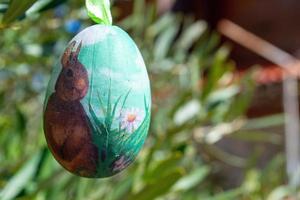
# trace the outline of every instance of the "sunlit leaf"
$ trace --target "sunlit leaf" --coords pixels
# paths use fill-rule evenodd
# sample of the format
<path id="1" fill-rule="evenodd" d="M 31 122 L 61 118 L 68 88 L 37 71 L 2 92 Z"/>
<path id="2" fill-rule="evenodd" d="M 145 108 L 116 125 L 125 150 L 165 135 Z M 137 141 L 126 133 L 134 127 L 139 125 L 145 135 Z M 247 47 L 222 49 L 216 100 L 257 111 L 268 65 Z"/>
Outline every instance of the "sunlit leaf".
<path id="1" fill-rule="evenodd" d="M 206 31 L 207 27 L 207 23 L 203 21 L 200 21 L 196 22 L 191 25 L 185 30 L 184 31 L 177 44 L 177 48 L 182 50 L 185 51 L 186 51 L 196 43 L 200 36 Z"/>
<path id="2" fill-rule="evenodd" d="M 2 18 L 2 23 L 4 24 L 8 24 L 12 22 L 24 14 L 25 14 L 26 10 L 30 8 L 37 0 L 21 0 L 23 1 L 15 0 L 11 0 L 10 4 L 9 5 L 8 9 L 4 15 L 3 20 Z"/>
<path id="3" fill-rule="evenodd" d="M 277 188 L 276 188 L 270 193 L 266 199 L 267 200 L 279 200 L 288 199 L 288 196 L 292 196 L 293 193 L 292 192 L 291 188 L 290 188 L 286 186 L 281 186 Z"/>
<path id="4" fill-rule="evenodd" d="M 130 189 L 132 185 L 133 179 L 131 175 L 130 177 L 128 177 L 124 180 L 119 182 L 119 183 L 115 185 L 113 191 L 115 191 L 108 196 L 110 196 L 109 200 L 113 200 L 122 199 L 122 197 L 126 196 L 130 191 Z"/>
<path id="5" fill-rule="evenodd" d="M 145 186 L 141 191 L 136 194 L 129 196 L 128 200 L 135 200 L 140 199 L 147 200 L 151 200 L 155 199 L 155 198 L 167 193 L 176 182 L 183 176 L 183 171 L 180 169 L 178 169 L 174 171 L 165 176 L 161 176 L 161 177 L 156 179 L 155 182 L 152 183 Z"/>
<path id="6" fill-rule="evenodd" d="M 170 171 L 175 170 L 173 169 L 177 167 L 178 162 L 182 159 L 183 155 L 179 153 L 174 153 L 173 155 L 157 163 L 155 167 L 146 173 L 145 178 L 148 182 L 154 181 L 158 178 L 169 173 Z"/>
<path id="7" fill-rule="evenodd" d="M 200 167 L 200 168 L 193 171 L 189 174 L 186 176 L 185 176 L 182 178 L 174 185 L 173 190 L 178 191 L 185 191 L 190 189 L 196 186 L 203 181 L 205 177 L 209 174 L 209 170 L 210 171 L 208 167 L 204 166 L 205 167 Z"/>
<path id="8" fill-rule="evenodd" d="M 112 25 L 112 18 L 110 10 L 110 1 L 108 0 L 86 0 L 86 6 L 88 13 L 88 14 L 93 21 L 97 23 L 108 25 Z"/>
<path id="9" fill-rule="evenodd" d="M 241 199 L 238 197 L 242 194 L 242 190 L 239 188 L 237 189 L 235 189 L 222 192 L 214 196 L 214 197 L 208 198 L 205 200 L 226 200 Z"/>
<path id="10" fill-rule="evenodd" d="M 0 13 L 2 13 L 6 12 L 8 8 L 8 4 L 2 3 L 0 3 Z"/>
<path id="11" fill-rule="evenodd" d="M 168 26 L 170 27 L 164 31 L 158 38 L 156 44 L 155 42 L 154 56 L 156 60 L 159 60 L 165 58 L 170 50 L 171 50 L 171 46 L 173 41 L 174 40 L 179 28 L 178 24 L 174 22 Z"/>
<path id="12" fill-rule="evenodd" d="M 34 175 L 37 170 L 37 166 L 38 166 L 41 155 L 40 151 L 28 161 L 9 181 L 3 189 L 0 194 L 1 199 L 4 200 L 8 200 L 12 199 L 18 195 L 21 190 L 25 188 Z"/>

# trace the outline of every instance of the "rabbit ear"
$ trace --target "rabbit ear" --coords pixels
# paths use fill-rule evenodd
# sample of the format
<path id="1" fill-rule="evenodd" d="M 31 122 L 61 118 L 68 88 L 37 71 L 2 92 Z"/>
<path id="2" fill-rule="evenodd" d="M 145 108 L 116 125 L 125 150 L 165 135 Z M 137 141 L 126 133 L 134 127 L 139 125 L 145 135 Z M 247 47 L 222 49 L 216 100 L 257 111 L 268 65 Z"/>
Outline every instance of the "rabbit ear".
<path id="1" fill-rule="evenodd" d="M 70 58 L 70 56 L 74 47 L 76 43 L 76 41 L 73 41 L 67 48 L 64 53 L 61 59 L 61 63 L 63 67 L 66 67 L 68 62 L 69 62 Z"/>
<path id="2" fill-rule="evenodd" d="M 81 41 L 78 46 L 75 53 L 74 52 L 74 56 L 77 60 L 78 58 L 78 56 L 82 46 L 82 41 Z"/>

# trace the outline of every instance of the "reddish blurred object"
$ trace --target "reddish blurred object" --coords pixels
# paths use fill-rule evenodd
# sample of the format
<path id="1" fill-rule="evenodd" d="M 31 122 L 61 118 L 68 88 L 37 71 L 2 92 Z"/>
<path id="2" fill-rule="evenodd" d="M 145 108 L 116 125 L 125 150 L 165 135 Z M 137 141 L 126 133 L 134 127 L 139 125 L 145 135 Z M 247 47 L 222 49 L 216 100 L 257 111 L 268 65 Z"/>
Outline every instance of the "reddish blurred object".
<path id="1" fill-rule="evenodd" d="M 251 32 L 283 49 L 292 54 L 299 56 L 300 44 L 300 17 L 300 0 L 242 0 L 244 1 L 236 0 L 177 0 L 177 2 L 174 6 L 173 11 L 182 11 L 188 14 L 192 14 L 197 18 L 207 20 L 213 29 L 214 29 L 220 19 L 225 18 L 230 20 Z M 236 44 L 233 50 L 232 56 L 239 66 L 247 67 L 257 63 L 263 64 L 270 63 Z"/>
<path id="2" fill-rule="evenodd" d="M 255 78 L 256 82 L 261 85 L 262 84 L 268 84 L 281 83 L 283 79 L 283 74 L 284 70 L 282 68 L 275 65 L 264 65 L 264 67 L 257 70 L 257 72 Z"/>
<path id="3" fill-rule="evenodd" d="M 300 12 L 298 12 L 300 8 L 300 0 L 245 0 L 241 1 L 237 0 L 221 0 L 222 4 L 220 17 L 225 17 L 240 25 L 240 26 L 257 35 L 272 43 L 290 53 L 296 55 L 300 48 L 300 19 Z M 263 64 L 267 62 L 256 55 L 241 47 L 236 46 L 232 54 L 233 57 L 241 67 L 258 63 Z"/>
<path id="4" fill-rule="evenodd" d="M 175 11 L 182 9 L 183 12 L 193 14 L 197 18 L 202 18 L 208 21 L 212 28 L 216 28 L 217 24 L 221 19 L 225 18 L 230 20 L 247 30 L 286 51 L 296 57 L 300 55 L 300 19 L 300 12 L 298 12 L 300 8 L 300 0 L 236 0 L 178 0 L 174 7 Z M 247 117 L 259 117 L 283 112 L 282 99 L 282 90 L 283 70 L 279 67 L 272 64 L 268 61 L 238 44 L 233 42 L 233 50 L 231 56 L 233 60 L 237 63 L 238 69 L 237 74 L 241 74 L 252 66 L 257 64 L 261 66 L 256 72 L 254 77 L 258 85 L 253 98 L 251 106 L 248 111 Z M 223 39 L 224 43 L 230 39 L 224 37 Z"/>

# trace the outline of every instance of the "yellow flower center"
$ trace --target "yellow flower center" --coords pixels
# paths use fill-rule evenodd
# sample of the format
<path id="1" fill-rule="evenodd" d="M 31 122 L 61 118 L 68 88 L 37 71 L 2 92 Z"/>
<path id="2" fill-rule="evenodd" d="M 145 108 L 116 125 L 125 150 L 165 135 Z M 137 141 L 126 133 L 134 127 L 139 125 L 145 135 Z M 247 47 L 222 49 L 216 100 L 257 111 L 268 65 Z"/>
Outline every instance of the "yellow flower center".
<path id="1" fill-rule="evenodd" d="M 136 115 L 134 114 L 129 114 L 127 117 L 127 121 L 131 123 L 135 121 L 136 117 Z"/>

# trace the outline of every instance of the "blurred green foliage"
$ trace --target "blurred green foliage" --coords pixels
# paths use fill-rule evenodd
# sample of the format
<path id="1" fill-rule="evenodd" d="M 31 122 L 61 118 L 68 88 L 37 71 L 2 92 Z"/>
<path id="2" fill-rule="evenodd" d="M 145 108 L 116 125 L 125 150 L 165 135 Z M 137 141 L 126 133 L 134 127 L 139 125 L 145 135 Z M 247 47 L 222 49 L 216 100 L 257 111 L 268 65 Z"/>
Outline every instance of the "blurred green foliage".
<path id="1" fill-rule="evenodd" d="M 266 168 L 260 170 L 256 166 L 257 157 L 243 158 L 224 152 L 214 144 L 227 135 L 242 140 L 280 144 L 282 139 L 270 134 L 262 133 L 261 129 L 282 124 L 282 116 L 275 116 L 261 119 L 249 120 L 243 117 L 249 103 L 255 87 L 249 75 L 236 82 L 233 78 L 234 62 L 228 59 L 229 47 L 220 44 L 220 36 L 209 30 L 205 21 L 195 21 L 188 17 L 168 13 L 157 17 L 155 5 L 147 4 L 142 0 L 135 0 L 133 14 L 121 21 L 116 23 L 132 35 L 140 48 L 147 64 L 152 84 L 153 102 L 153 113 L 151 127 L 146 144 L 135 163 L 122 173 L 111 178 L 94 180 L 76 177 L 63 169 L 54 159 L 47 148 L 42 129 L 43 102 L 46 86 L 52 68 L 58 60 L 67 43 L 79 30 L 92 24 L 87 15 L 83 1 L 16 0 L 0 2 L 1 21 L 0 30 L 0 147 L 0 199 L 39 199 L 99 199 L 118 200 L 185 199 L 230 200 L 234 199 L 251 200 L 265 199 L 270 200 L 282 199 L 295 192 L 285 185 L 284 167 L 285 163 L 284 156 L 280 154 L 270 161 Z M 237 188 L 226 190 L 216 176 L 220 167 L 213 161 L 215 157 L 222 162 L 247 169 L 243 183 Z M 113 14 L 118 15 L 117 8 L 113 7 Z"/>

